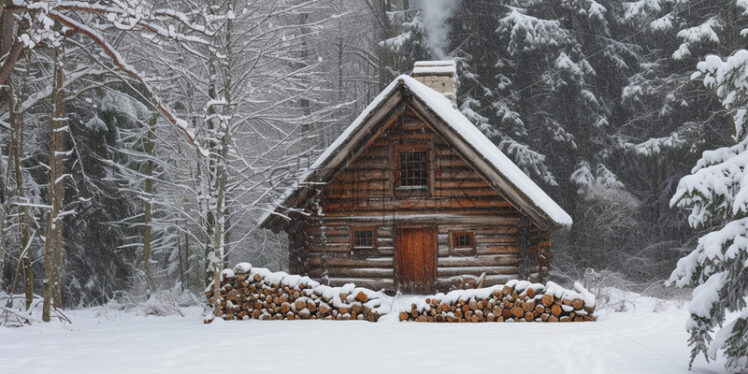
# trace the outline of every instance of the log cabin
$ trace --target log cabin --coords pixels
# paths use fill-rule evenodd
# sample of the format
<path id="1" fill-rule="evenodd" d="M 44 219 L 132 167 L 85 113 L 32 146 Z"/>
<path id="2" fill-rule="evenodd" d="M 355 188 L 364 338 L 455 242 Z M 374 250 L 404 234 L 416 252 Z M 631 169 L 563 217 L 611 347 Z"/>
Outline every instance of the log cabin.
<path id="1" fill-rule="evenodd" d="M 550 230 L 571 226 L 572 218 L 456 108 L 456 69 L 453 61 L 423 61 L 415 64 L 412 76 L 402 75 L 389 84 L 318 158 L 296 183 L 287 189 L 259 220 L 259 226 L 278 232 L 286 230 L 289 240 L 289 270 L 335 286 L 351 282 L 359 286 L 408 293 L 427 293 L 465 286 L 465 282 L 487 286 L 520 278 L 540 281 L 547 276 L 550 258 Z"/>

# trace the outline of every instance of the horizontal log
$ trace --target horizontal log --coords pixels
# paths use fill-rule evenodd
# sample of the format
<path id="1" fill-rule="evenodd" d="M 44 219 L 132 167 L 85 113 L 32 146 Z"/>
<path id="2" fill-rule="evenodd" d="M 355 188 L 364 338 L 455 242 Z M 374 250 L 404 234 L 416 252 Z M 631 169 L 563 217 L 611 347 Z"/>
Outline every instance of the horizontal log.
<path id="1" fill-rule="evenodd" d="M 389 161 L 389 151 L 388 147 L 371 147 L 364 152 L 356 159 L 352 165 L 361 165 L 365 168 L 372 163 L 379 161 Z"/>
<path id="2" fill-rule="evenodd" d="M 372 258 L 361 259 L 349 257 L 310 257 L 306 259 L 308 264 L 314 266 L 321 266 L 324 262 L 327 266 L 346 267 L 357 267 L 380 268 L 392 268 L 394 263 L 392 257 Z"/>
<path id="3" fill-rule="evenodd" d="M 382 188 L 372 189 L 365 189 L 366 186 L 360 186 L 361 188 L 342 190 L 325 190 L 322 197 L 327 200 L 350 199 L 386 198 L 392 198 L 392 194 L 389 188 L 381 189 Z"/>
<path id="4" fill-rule="evenodd" d="M 392 137 L 389 143 L 398 142 L 403 145 L 431 146 L 432 141 L 431 138 L 431 134 L 419 134 L 415 132 L 403 132 Z"/>
<path id="5" fill-rule="evenodd" d="M 508 225 L 517 225 L 518 221 L 518 217 L 514 216 L 503 216 L 493 215 L 469 214 L 473 212 L 468 212 L 460 214 L 451 214 L 447 213 L 437 214 L 430 213 L 424 214 L 397 214 L 375 215 L 365 215 L 355 214 L 321 217 L 314 215 L 308 217 L 307 221 L 311 223 L 316 222 L 322 217 L 326 225 L 341 225 L 353 222 L 364 224 L 379 225 L 394 225 L 405 222 L 421 223 L 452 224 L 485 224 Z"/>
<path id="6" fill-rule="evenodd" d="M 442 157 L 440 154 L 440 156 L 436 161 L 436 166 L 439 167 L 468 167 L 468 165 L 465 161 L 460 158 L 448 158 Z"/>
<path id="7" fill-rule="evenodd" d="M 398 137 L 400 141 L 405 140 L 404 144 L 405 143 L 410 144 L 429 144 L 429 140 L 433 137 L 433 134 L 429 132 L 425 132 L 418 130 L 404 130 Z"/>
<path id="8" fill-rule="evenodd" d="M 518 232 L 518 225 L 455 225 L 443 224 L 438 226 L 438 230 L 440 234 L 447 234 L 452 231 L 474 231 L 478 234 L 486 234 L 490 233 L 501 234 L 512 234 Z"/>
<path id="9" fill-rule="evenodd" d="M 443 137 L 437 134 L 432 142 L 435 151 L 439 151 L 442 154 L 446 156 L 459 156 L 454 150 L 452 146 L 443 139 Z"/>
<path id="10" fill-rule="evenodd" d="M 331 187 L 338 183 L 353 182 L 382 181 L 389 179 L 392 175 L 391 169 L 363 170 L 357 169 L 342 172 L 336 176 L 328 186 Z"/>
<path id="11" fill-rule="evenodd" d="M 330 184 L 324 187 L 324 191 L 330 190 L 330 193 L 337 190 L 340 191 L 345 191 L 350 190 L 354 191 L 359 190 L 388 190 L 390 187 L 388 180 L 375 180 L 371 181 L 340 182 Z"/>
<path id="12" fill-rule="evenodd" d="M 315 235 L 310 235 L 306 237 L 310 243 L 322 244 L 320 243 L 350 243 L 350 237 L 348 233 L 343 235 L 325 235 L 324 237 Z M 377 244 L 385 246 L 391 246 L 393 241 L 392 237 L 381 237 L 377 236 Z"/>
<path id="13" fill-rule="evenodd" d="M 394 272 L 392 268 L 363 268 L 341 267 L 329 267 L 325 268 L 321 268 L 317 267 L 308 269 L 308 276 L 318 278 L 326 274 L 329 277 L 356 278 L 394 278 Z"/>
<path id="14" fill-rule="evenodd" d="M 515 235 L 485 235 L 478 234 L 476 237 L 476 243 L 480 245 L 481 244 L 494 244 L 515 243 L 518 241 L 518 237 Z"/>
<path id="15" fill-rule="evenodd" d="M 441 179 L 435 182 L 436 188 L 445 189 L 475 188 L 484 188 L 489 185 L 485 181 L 478 179 L 468 179 L 464 180 L 456 179 Z"/>
<path id="16" fill-rule="evenodd" d="M 327 236 L 327 243 L 343 244 L 348 242 L 349 235 L 335 235 L 331 236 Z M 309 235 L 305 235 L 302 243 L 304 244 L 321 245 L 323 242 L 321 237 L 317 236 Z M 391 246 L 393 238 L 387 236 L 383 237 L 376 235 L 375 238 L 375 245 Z M 374 223 L 373 226 L 377 225 L 379 223 Z M 340 240 L 345 237 L 345 240 Z"/>
<path id="17" fill-rule="evenodd" d="M 508 244 L 516 243 L 518 239 L 517 235 L 507 234 L 493 234 L 495 233 L 481 234 L 480 233 L 476 235 L 476 243 L 485 245 L 497 243 L 499 244 L 510 243 Z M 438 238 L 439 242 L 442 243 L 449 244 L 450 236 L 452 234 L 444 233 L 439 233 Z M 471 230 L 463 230 L 466 231 L 473 231 Z M 459 231 L 458 229 L 453 231 Z"/>
<path id="18" fill-rule="evenodd" d="M 500 245 L 501 244 L 484 245 L 478 244 L 476 251 L 478 255 L 506 254 L 510 254 L 519 253 L 519 248 L 515 245 L 508 244 Z"/>
<path id="19" fill-rule="evenodd" d="M 372 144 L 371 142 L 370 148 L 366 150 L 367 152 L 375 150 L 384 149 L 389 150 L 391 143 L 385 136 L 383 136 L 376 139 Z"/>
<path id="20" fill-rule="evenodd" d="M 499 275 L 509 275 L 518 273 L 517 266 L 467 266 L 463 267 L 437 267 L 437 277 L 450 277 L 466 275 L 480 276 L 484 272 L 488 274 Z"/>
<path id="21" fill-rule="evenodd" d="M 389 237 L 381 238 L 383 237 L 377 237 L 377 247 L 383 246 L 385 247 L 389 246 L 393 246 L 393 238 Z"/>
<path id="22" fill-rule="evenodd" d="M 416 117 L 410 117 L 402 116 L 403 120 L 401 124 L 401 127 L 406 130 L 424 129 L 428 129 L 428 128 L 423 121 L 422 121 Z"/>
<path id="23" fill-rule="evenodd" d="M 323 197 L 327 199 L 364 199 L 368 197 L 392 197 L 391 186 L 388 179 L 384 178 L 372 178 L 360 181 L 342 182 L 339 184 L 332 184 L 323 189 Z M 452 181 L 441 180 L 437 178 L 431 192 L 431 197 L 438 198 L 466 198 L 470 199 L 478 197 L 487 198 L 493 198 L 497 200 L 504 200 L 502 196 L 486 184 L 482 185 L 476 180 L 461 181 L 451 180 Z"/>
<path id="24" fill-rule="evenodd" d="M 366 199 L 372 197 L 393 197 L 393 193 L 390 188 L 385 179 L 372 179 L 358 184 L 354 187 L 348 188 L 338 188 L 339 186 L 333 185 L 323 190 L 323 197 L 330 200 L 341 199 Z M 466 183 L 455 189 L 456 182 L 449 182 L 449 186 L 442 188 L 437 179 L 429 198 L 445 198 L 468 199 L 481 198 L 485 199 L 490 198 L 500 201 L 504 200 L 501 195 L 489 187 L 468 187 L 464 186 L 474 182 Z M 398 193 L 398 197 L 403 193 Z"/>
<path id="25" fill-rule="evenodd" d="M 475 171 L 468 167 L 447 167 L 440 165 L 435 165 L 435 171 L 438 171 L 435 176 L 438 180 L 448 180 L 459 181 L 463 180 L 484 181 Z M 485 186 L 489 186 L 487 182 Z"/>
<path id="26" fill-rule="evenodd" d="M 377 247 L 377 253 L 382 256 L 391 256 L 395 254 L 395 248 L 393 247 Z"/>
<path id="27" fill-rule="evenodd" d="M 461 256 L 439 257 L 437 261 L 439 267 L 456 267 L 479 266 L 516 266 L 519 261 L 518 257 L 515 255 L 493 255 L 491 256 Z"/>
<path id="28" fill-rule="evenodd" d="M 491 198 L 487 199 L 467 198 L 435 198 L 410 197 L 399 199 L 333 199 L 323 202 L 323 211 L 366 211 L 389 210 L 416 209 L 432 209 L 437 208 L 460 209 L 489 208 L 508 208 L 512 205 L 508 202 Z"/>
<path id="29" fill-rule="evenodd" d="M 310 236 L 321 236 L 323 232 L 327 235 L 348 235 L 348 229 L 347 225 L 333 226 L 327 226 L 321 229 L 319 226 L 307 224 L 304 229 L 305 233 Z"/>
<path id="30" fill-rule="evenodd" d="M 390 246 L 378 246 L 377 248 L 377 252 L 381 255 L 393 255 L 394 253 L 394 247 Z"/>
<path id="31" fill-rule="evenodd" d="M 392 227 L 390 226 L 377 226 L 377 233 L 378 237 L 391 237 L 392 235 Z"/>
<path id="32" fill-rule="evenodd" d="M 411 207 L 404 207 L 397 210 L 397 216 L 401 217 L 406 216 L 416 217 L 421 216 L 437 216 L 435 215 L 450 216 L 459 215 L 466 216 L 470 215 L 483 216 L 506 217 L 518 216 L 518 212 L 512 208 L 505 207 L 489 208 L 451 208 L 445 207 L 433 208 Z M 332 210 L 324 208 L 325 219 L 332 219 L 342 217 L 369 217 L 368 220 L 373 220 L 377 217 L 391 217 L 394 211 L 385 209 L 379 210 L 363 210 L 359 209 L 343 210 Z M 442 222 L 449 221 L 448 219 L 436 219 Z"/>
<path id="33" fill-rule="evenodd" d="M 437 247 L 437 256 L 440 257 L 446 257 L 451 255 L 451 250 L 450 246 L 446 243 L 439 243 Z"/>
<path id="34" fill-rule="evenodd" d="M 368 148 L 361 153 L 361 157 L 365 155 L 370 157 L 373 156 L 377 156 L 388 157 L 390 152 L 390 143 L 381 138 L 373 141 Z"/>
<path id="35" fill-rule="evenodd" d="M 307 248 L 309 252 L 329 252 L 346 253 L 350 252 L 350 247 L 349 243 L 329 243 L 325 245 L 321 244 L 311 243 L 307 243 Z"/>
<path id="36" fill-rule="evenodd" d="M 335 267 L 338 268 L 352 267 L 359 268 L 371 268 L 392 269 L 394 265 L 392 257 L 373 258 L 361 259 L 350 257 L 320 257 L 312 256 L 307 259 L 308 266 L 313 267 L 321 267 L 325 266 L 329 268 Z M 443 268 L 450 267 L 465 267 L 508 266 L 516 266 L 519 260 L 515 255 L 500 255 L 498 256 L 486 256 L 464 257 L 460 256 L 442 257 L 438 258 L 438 266 Z"/>
<path id="37" fill-rule="evenodd" d="M 355 160 L 349 167 L 346 171 L 352 171 L 357 170 L 378 168 L 379 169 L 390 169 L 389 159 L 388 155 L 380 154 L 382 153 L 377 152 L 361 159 Z"/>
<path id="38" fill-rule="evenodd" d="M 387 279 L 383 278 L 379 279 L 365 278 L 350 278 L 330 277 L 328 279 L 330 286 L 342 286 L 347 283 L 354 283 L 358 287 L 362 287 L 369 288 L 373 290 L 388 289 L 394 289 L 394 279 Z"/>
<path id="39" fill-rule="evenodd" d="M 308 242 L 322 245 L 321 244 L 325 243 L 332 244 L 340 244 L 344 243 L 348 244 L 350 242 L 350 238 L 348 234 L 344 235 L 325 235 L 324 237 L 320 236 L 311 236 L 313 235 L 308 236 Z"/>
<path id="40" fill-rule="evenodd" d="M 455 197 L 459 198 L 482 197 L 492 197 L 503 200 L 503 198 L 494 190 L 489 187 L 460 188 L 451 189 L 449 188 L 441 188 L 437 180 L 432 196 L 438 197 Z"/>

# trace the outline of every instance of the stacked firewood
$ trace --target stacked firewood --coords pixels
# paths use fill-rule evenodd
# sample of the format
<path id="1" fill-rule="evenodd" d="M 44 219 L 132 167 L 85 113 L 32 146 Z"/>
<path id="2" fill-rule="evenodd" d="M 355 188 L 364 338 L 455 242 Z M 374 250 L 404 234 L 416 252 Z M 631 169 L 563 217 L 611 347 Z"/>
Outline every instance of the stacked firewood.
<path id="1" fill-rule="evenodd" d="M 575 284 L 575 291 L 566 290 L 550 281 L 546 286 L 522 281 L 510 281 L 506 285 L 474 290 L 460 290 L 415 300 L 399 312 L 399 321 L 434 322 L 524 322 L 528 321 L 547 322 L 571 322 L 594 321 L 595 298 L 579 284 Z"/>
<path id="2" fill-rule="evenodd" d="M 247 263 L 240 263 L 233 270 L 229 269 L 223 271 L 219 298 L 215 297 L 211 286 L 204 292 L 212 307 L 218 301 L 221 307 L 223 320 L 243 320 L 250 319 L 273 320 L 317 319 L 332 320 L 363 320 L 375 322 L 379 319 L 379 314 L 375 309 L 380 306 L 379 293 L 367 289 L 357 288 L 352 284 L 341 287 L 330 287 L 322 285 L 306 277 L 302 277 L 281 272 L 272 272 L 263 268 L 253 268 Z M 209 318 L 204 321 L 208 323 L 213 320 Z"/>

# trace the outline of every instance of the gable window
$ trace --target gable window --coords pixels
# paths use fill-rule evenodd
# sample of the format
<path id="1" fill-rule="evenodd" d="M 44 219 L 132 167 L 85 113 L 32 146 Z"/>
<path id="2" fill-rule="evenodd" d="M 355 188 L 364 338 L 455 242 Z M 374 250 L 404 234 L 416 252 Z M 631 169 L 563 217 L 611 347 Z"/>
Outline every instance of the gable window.
<path id="1" fill-rule="evenodd" d="M 397 173 L 398 180 L 397 187 L 405 189 L 428 189 L 429 184 L 428 151 L 425 149 L 404 149 L 399 151 L 397 158 L 399 162 Z"/>
<path id="2" fill-rule="evenodd" d="M 453 253 L 463 255 L 476 255 L 476 247 L 475 232 L 450 232 L 450 239 L 451 249 Z"/>
<path id="3" fill-rule="evenodd" d="M 374 250 L 376 242 L 376 229 L 372 227 L 355 227 L 351 229 L 350 240 L 351 250 Z"/>

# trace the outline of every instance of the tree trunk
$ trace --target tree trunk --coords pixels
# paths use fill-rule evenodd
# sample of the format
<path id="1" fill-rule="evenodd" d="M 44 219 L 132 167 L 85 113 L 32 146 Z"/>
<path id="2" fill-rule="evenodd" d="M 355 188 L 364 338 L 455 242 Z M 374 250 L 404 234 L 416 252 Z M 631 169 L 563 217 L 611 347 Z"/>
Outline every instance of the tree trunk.
<path id="1" fill-rule="evenodd" d="M 25 204 L 25 194 L 22 162 L 24 151 L 24 135 L 23 114 L 21 107 L 23 102 L 20 98 L 20 93 L 11 82 L 9 89 L 9 111 L 11 130 L 11 154 L 13 161 L 13 166 L 16 183 L 16 191 L 18 203 L 19 247 L 20 260 L 22 264 L 24 276 L 26 305 L 26 309 L 29 309 L 33 300 L 33 278 L 32 265 L 30 257 L 30 231 L 27 219 L 28 210 Z"/>
<path id="2" fill-rule="evenodd" d="M 311 105 L 309 100 L 302 96 L 300 100 L 300 104 L 304 117 L 303 123 L 301 125 L 301 133 L 302 139 L 301 146 L 307 149 L 315 148 L 314 133 L 314 124 L 309 122 L 308 121 L 308 117 L 311 112 Z M 308 28 L 303 26 L 308 23 L 309 14 L 306 12 L 299 13 L 299 25 L 301 25 L 300 29 L 303 36 L 302 39 L 299 58 L 300 57 L 301 62 L 297 64 L 299 70 L 303 69 L 307 64 L 310 54 L 307 39 Z"/>
<path id="3" fill-rule="evenodd" d="M 386 0 L 377 0 L 374 5 L 375 17 L 378 21 L 376 26 L 378 26 L 379 36 L 378 41 L 385 41 L 393 36 L 393 29 L 388 14 L 392 9 L 390 1 Z M 389 68 L 393 67 L 393 62 L 392 53 L 388 48 L 377 43 L 376 49 L 379 63 L 379 90 L 384 89 L 390 82 L 393 78 L 390 73 Z"/>
<path id="4" fill-rule="evenodd" d="M 6 56 L 11 50 L 14 40 L 14 31 L 15 19 L 12 12 L 4 12 L 4 9 L 8 6 L 12 4 L 12 0 L 5 0 L 0 3 L 0 56 Z M 3 63 L 7 63 L 8 57 L 3 57 Z"/>
<path id="5" fill-rule="evenodd" d="M 63 50 L 61 46 L 54 49 L 54 78 L 52 96 L 53 109 L 51 123 L 49 154 L 49 168 L 48 197 L 51 208 L 47 217 L 44 268 L 43 314 L 42 319 L 47 323 L 50 319 L 50 310 L 54 300 L 55 307 L 61 305 L 60 295 L 61 296 L 60 271 L 62 256 L 62 221 L 60 216 L 63 200 L 63 162 L 62 158 L 63 134 L 65 122 L 63 79 Z"/>
<path id="6" fill-rule="evenodd" d="M 62 215 L 56 218 L 55 226 L 54 269 L 54 291 L 53 304 L 55 308 L 62 308 L 62 284 L 63 262 L 63 227 L 64 223 Z M 60 204 L 60 212 L 62 209 L 62 204 L 64 195 L 64 184 L 61 177 L 57 185 L 58 189 L 57 194 Z M 62 170 L 62 161 L 60 158 L 60 163 L 58 168 L 60 176 L 64 174 Z M 62 143 L 62 139 L 60 139 L 60 143 Z"/>
<path id="7" fill-rule="evenodd" d="M 345 96 L 345 92 L 343 90 L 343 63 L 344 51 L 345 45 L 343 37 L 343 22 L 342 17 L 338 21 L 337 28 L 338 26 L 337 34 L 338 34 L 336 46 L 337 48 L 337 54 L 338 82 L 337 86 L 338 94 L 338 100 L 342 102 Z M 343 11 L 342 10 L 344 6 L 343 0 L 339 0 L 339 10 Z"/>
<path id="8" fill-rule="evenodd" d="M 15 19 L 12 12 L 5 12 L 5 8 L 13 3 L 9 0 L 4 0 L 0 2 L 0 62 L 3 66 L 3 71 L 7 71 L 9 78 L 11 69 L 15 62 L 11 60 L 11 47 L 13 44 Z M 4 178 L 2 189 L 2 207 L 0 227 L 0 288 L 4 277 L 4 262 L 7 249 L 5 245 L 5 221 L 7 213 L 6 207 L 5 189 L 7 185 Z M 10 82 L 7 78 L 8 84 L 3 83 L 0 89 L 0 101 L 10 98 Z M 13 134 L 11 134 L 11 144 L 8 151 L 9 155 L 8 160 L 9 164 L 13 154 Z M 18 274 L 17 271 L 13 281 L 13 289 L 15 289 Z M 20 48 L 16 48 L 14 52 L 19 52 L 15 54 L 16 60 L 20 54 Z M 9 112 L 13 113 L 13 103 L 9 102 Z M 7 173 L 11 173 L 11 166 L 8 165 Z M 0 175 L 6 175 L 5 172 Z M 20 258 L 19 261 L 24 261 Z"/>
<path id="9" fill-rule="evenodd" d="M 224 103 L 220 122 L 222 134 L 220 145 L 220 152 L 216 162 L 216 192 L 215 223 L 213 246 L 214 244 L 213 273 L 213 291 L 216 296 L 216 301 L 214 304 L 214 315 L 220 317 L 222 313 L 220 296 L 221 271 L 224 265 L 226 217 L 225 206 L 228 158 L 229 137 L 231 129 L 231 124 L 229 118 L 233 109 L 231 103 L 231 77 L 230 64 L 225 62 L 223 71 L 224 77 L 223 97 Z M 226 51 L 226 61 L 231 61 L 232 56 L 231 51 L 231 38 L 233 22 L 229 19 L 226 25 L 225 47 Z"/>
<path id="10" fill-rule="evenodd" d="M 214 208 L 214 184 L 216 180 L 217 171 L 216 158 L 216 142 L 213 140 L 217 138 L 215 131 L 215 121 L 214 117 L 216 113 L 214 104 L 207 108 L 207 116 L 209 119 L 206 124 L 209 136 L 208 146 L 209 152 L 213 153 L 208 156 L 208 163 L 205 178 L 207 178 L 207 183 L 203 183 L 203 187 L 208 191 L 203 191 L 204 207 L 205 242 L 206 274 L 206 286 L 216 278 L 213 272 L 213 267 L 209 259 L 216 249 L 214 240 L 215 234 L 216 218 Z M 216 74 L 214 61 L 209 61 L 209 78 L 211 81 L 208 92 L 210 99 L 218 99 L 216 83 Z"/>
<path id="11" fill-rule="evenodd" d="M 206 261 L 203 276 L 203 287 L 207 287 L 213 279 L 212 272 L 207 260 L 212 252 L 211 248 L 212 218 L 210 203 L 210 182 L 211 178 L 209 170 L 204 170 L 202 162 L 197 162 L 196 167 L 195 178 L 199 181 L 197 202 L 198 200 L 198 208 L 200 216 L 200 224 L 202 229 L 198 244 L 202 244 L 203 252 L 203 257 Z M 198 150 L 196 158 L 200 160 L 201 156 Z M 213 157 L 208 156 L 209 159 Z"/>
<path id="12" fill-rule="evenodd" d="M 213 278 L 213 291 L 217 298 L 215 303 L 214 316 L 221 317 L 221 304 L 219 299 L 220 291 L 221 271 L 223 266 L 224 250 L 224 229 L 225 217 L 223 213 L 225 193 L 226 179 L 225 160 L 218 160 L 217 180 L 218 184 L 217 188 L 216 209 L 215 211 L 216 215 L 214 230 L 213 246 L 214 250 L 213 255 L 209 262 L 212 268 Z M 223 145 L 221 152 L 221 156 L 225 158 L 227 145 Z M 226 135 L 221 143 L 226 143 L 228 139 Z"/>
<path id="13" fill-rule="evenodd" d="M 0 102 L 9 98 L 11 94 L 9 88 L 10 84 L 10 75 L 22 50 L 22 43 L 14 43 L 15 18 L 12 12 L 4 12 L 5 8 L 13 4 L 11 0 L 4 0 L 0 2 L 0 62 L 2 65 L 1 71 L 7 74 L 2 74 L 5 78 L 0 85 L 4 85 L 0 90 Z"/>
<path id="14" fill-rule="evenodd" d="M 187 231 L 185 231 L 185 269 L 188 273 L 188 276 L 186 277 L 186 281 L 191 284 L 192 284 L 192 278 L 190 275 L 190 268 L 191 270 L 190 263 L 189 242 L 189 235 Z M 185 230 L 187 227 L 186 226 L 185 224 Z"/>
<path id="15" fill-rule="evenodd" d="M 150 201 L 153 191 L 153 182 L 152 177 L 155 164 L 152 159 L 154 152 L 154 134 L 156 122 L 158 118 L 158 114 L 154 111 L 149 122 L 149 126 L 144 143 L 144 151 L 148 157 L 146 161 L 144 173 L 146 177 L 144 189 L 144 217 L 143 240 L 143 248 L 144 270 L 146 278 L 147 288 L 147 295 L 154 291 L 154 283 L 150 267 L 152 247 L 152 207 Z"/>
<path id="16" fill-rule="evenodd" d="M 2 173 L 2 165 L 0 162 L 0 178 L 3 178 L 0 182 L 0 188 L 3 188 L 0 192 L 0 291 L 2 288 L 2 281 L 4 278 L 4 261 L 6 252 L 5 237 L 5 224 L 7 212 L 7 205 L 5 189 L 7 184 L 8 176 L 7 176 L 10 172 L 10 166 L 8 166 L 8 173 Z M 9 149 L 9 157 L 12 152 L 12 143 Z M 0 146 L 0 155 L 2 155 L 2 150 Z"/>
<path id="17" fill-rule="evenodd" d="M 177 239 L 177 248 L 178 252 L 179 270 L 180 286 L 181 290 L 185 290 L 184 269 L 184 262 L 182 250 L 181 245 L 181 240 L 178 236 Z"/>

